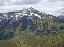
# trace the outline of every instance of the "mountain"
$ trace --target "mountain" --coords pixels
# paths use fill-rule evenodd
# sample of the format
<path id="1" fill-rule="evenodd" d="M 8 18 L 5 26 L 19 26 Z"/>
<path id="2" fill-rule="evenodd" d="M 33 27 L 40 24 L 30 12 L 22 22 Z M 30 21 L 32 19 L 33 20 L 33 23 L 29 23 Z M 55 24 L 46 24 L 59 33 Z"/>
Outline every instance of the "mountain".
<path id="1" fill-rule="evenodd" d="M 33 18 L 31 17 L 36 17 L 41 18 L 43 15 L 43 17 L 47 15 L 47 14 L 41 12 L 31 7 L 31 8 L 21 10 L 17 10 L 12 12 L 4 13 L 0 13 L 0 27 L 6 27 L 8 25 L 12 25 L 10 26 L 15 25 L 16 22 L 20 23 L 21 21 L 22 23 L 25 22 L 28 24 L 26 21 L 28 21 L 28 20 Z M 48 16 L 52 18 L 55 16 L 49 15 Z M 24 23 L 24 25 L 25 25 L 25 24 Z"/>
<path id="2" fill-rule="evenodd" d="M 14 11 L 6 13 L 0 13 L 0 39 L 9 39 L 13 36 L 19 35 L 18 34 L 19 31 L 21 35 L 22 30 L 23 31 L 26 31 L 24 33 L 28 32 L 32 32 L 36 34 L 34 35 L 38 35 L 49 34 L 56 34 L 56 30 L 57 32 L 59 28 L 58 27 L 56 23 L 57 23 L 57 17 L 54 16 L 49 14 L 46 14 L 35 9 L 31 7 L 32 8 L 30 8 L 19 10 Z"/>
<path id="3" fill-rule="evenodd" d="M 64 21 L 64 8 L 61 9 L 57 11 L 61 14 L 57 17 L 61 23 L 63 23 Z"/>

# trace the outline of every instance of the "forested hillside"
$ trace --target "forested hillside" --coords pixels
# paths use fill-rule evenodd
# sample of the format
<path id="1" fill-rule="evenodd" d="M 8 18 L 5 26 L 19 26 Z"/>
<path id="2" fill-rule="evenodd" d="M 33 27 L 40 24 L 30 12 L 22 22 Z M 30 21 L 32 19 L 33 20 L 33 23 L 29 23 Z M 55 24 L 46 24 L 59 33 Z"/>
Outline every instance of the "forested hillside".
<path id="1" fill-rule="evenodd" d="M 6 13 L 0 13 L 0 47 L 9 47 L 8 45 L 12 45 L 10 47 L 64 47 L 64 34 L 63 36 L 64 32 L 64 17 L 63 19 L 64 15 L 63 17 L 61 16 L 56 17 L 52 15 L 41 12 L 31 7 L 31 8 L 20 10 L 18 10 Z M 5 45 L 4 43 L 5 41 Z"/>

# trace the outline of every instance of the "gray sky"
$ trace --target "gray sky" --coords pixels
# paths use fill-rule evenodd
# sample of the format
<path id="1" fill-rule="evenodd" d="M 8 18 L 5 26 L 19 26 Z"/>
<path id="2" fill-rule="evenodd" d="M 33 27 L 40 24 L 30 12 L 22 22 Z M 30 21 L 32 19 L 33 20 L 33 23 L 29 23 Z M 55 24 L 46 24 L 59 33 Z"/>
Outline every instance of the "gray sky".
<path id="1" fill-rule="evenodd" d="M 25 8 L 28 7 L 33 7 L 37 9 L 38 10 L 51 14 L 56 15 L 56 16 L 60 14 L 58 10 L 62 10 L 60 9 L 64 8 L 64 0 L 0 0 L 0 12 L 4 12 L 12 10 Z"/>

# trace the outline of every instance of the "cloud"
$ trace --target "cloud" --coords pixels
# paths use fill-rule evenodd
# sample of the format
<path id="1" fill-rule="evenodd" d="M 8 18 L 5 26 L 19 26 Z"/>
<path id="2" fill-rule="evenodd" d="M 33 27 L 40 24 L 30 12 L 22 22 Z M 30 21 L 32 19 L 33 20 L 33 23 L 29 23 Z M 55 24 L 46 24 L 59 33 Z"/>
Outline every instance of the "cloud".
<path id="1" fill-rule="evenodd" d="M 64 0 L 0 0 L 0 6 L 3 6 L 1 7 L 0 8 L 0 12 L 4 11 L 3 12 L 19 9 L 24 8 L 30 6 L 28 7 L 33 7 L 37 9 L 46 13 L 47 13 L 55 15 L 60 15 L 56 13 L 58 12 L 55 12 L 59 9 L 63 8 L 64 6 L 63 7 L 64 3 Z"/>
<path id="2" fill-rule="evenodd" d="M 22 0 L 22 3 L 25 4 L 34 4 L 39 2 L 40 1 L 42 0 Z"/>
<path id="3" fill-rule="evenodd" d="M 9 5 L 18 5 L 29 4 L 35 4 L 41 1 L 42 0 L 0 0 L 0 6 Z"/>
<path id="4" fill-rule="evenodd" d="M 64 1 L 64 0 L 47 0 L 53 2 L 60 1 Z"/>
<path id="5" fill-rule="evenodd" d="M 4 5 L 4 0 L 0 0 L 0 6 Z"/>

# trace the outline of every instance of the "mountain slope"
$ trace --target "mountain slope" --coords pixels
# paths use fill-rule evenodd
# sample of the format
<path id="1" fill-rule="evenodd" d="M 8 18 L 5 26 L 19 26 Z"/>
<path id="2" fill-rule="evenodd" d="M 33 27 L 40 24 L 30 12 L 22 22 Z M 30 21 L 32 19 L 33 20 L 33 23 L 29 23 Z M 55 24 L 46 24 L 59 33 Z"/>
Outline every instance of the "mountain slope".
<path id="1" fill-rule="evenodd" d="M 10 39 L 10 38 L 13 38 L 14 36 L 18 36 L 19 34 L 22 34 L 23 35 L 23 33 L 26 33 L 26 32 L 32 32 L 35 33 L 35 35 L 52 34 L 53 35 L 53 34 L 56 34 L 57 29 L 58 30 L 58 27 L 55 24 L 56 23 L 56 17 L 52 15 L 43 13 L 31 7 L 31 8 L 28 8 L 28 9 L 23 9 L 23 10 L 16 10 L 16 11 L 8 12 L 8 13 L 0 13 L 0 39 Z M 22 32 L 23 31 L 23 33 Z M 13 36 L 13 37 L 12 37 Z"/>

